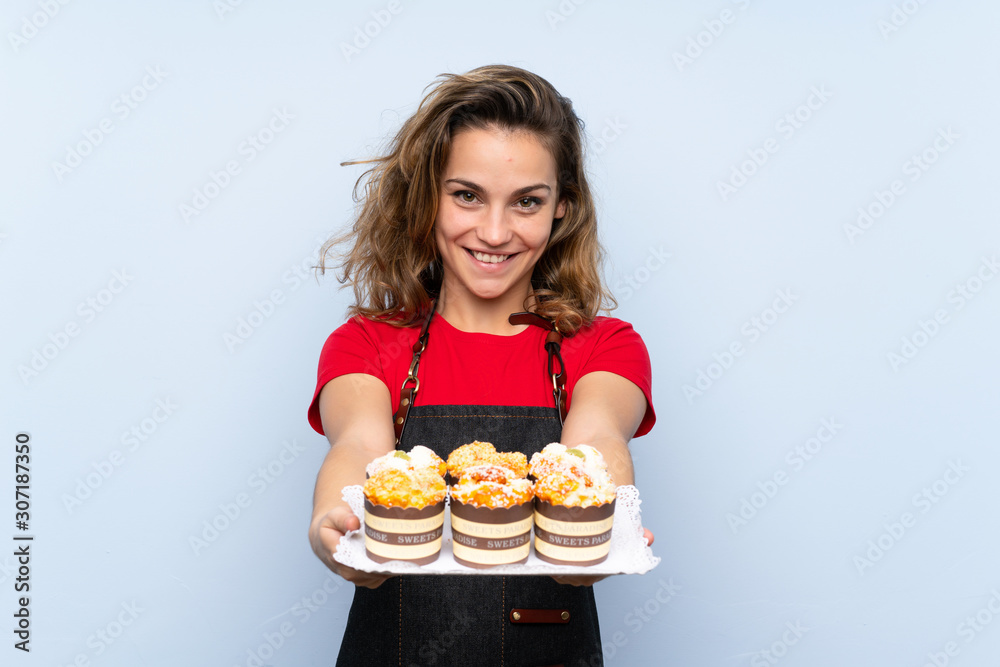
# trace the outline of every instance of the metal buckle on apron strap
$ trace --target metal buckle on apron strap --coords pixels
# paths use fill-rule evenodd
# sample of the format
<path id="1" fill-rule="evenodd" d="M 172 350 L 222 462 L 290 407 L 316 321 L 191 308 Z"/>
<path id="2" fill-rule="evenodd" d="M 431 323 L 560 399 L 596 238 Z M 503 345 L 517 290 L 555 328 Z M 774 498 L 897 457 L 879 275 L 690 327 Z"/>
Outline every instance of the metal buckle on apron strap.
<path id="1" fill-rule="evenodd" d="M 568 610 L 562 609 L 529 609 L 517 608 L 510 611 L 510 622 L 516 623 L 551 624 L 555 623 L 562 624 L 568 623 L 570 618 L 570 614 Z"/>
<path id="2" fill-rule="evenodd" d="M 548 353 L 548 374 L 551 378 L 555 405 L 559 409 L 560 424 L 564 423 L 567 412 L 567 401 L 565 364 L 561 356 L 560 347 L 563 337 L 555 323 L 547 318 L 531 312 L 519 312 L 509 316 L 508 320 L 510 324 L 515 325 L 529 324 L 541 327 L 549 332 L 546 337 L 545 348 Z M 558 373 L 554 372 L 554 359 L 558 359 L 559 365 Z"/>
<path id="3" fill-rule="evenodd" d="M 426 318 L 419 336 L 412 348 L 414 354 L 407 375 L 402 384 L 400 394 L 400 401 L 397 410 L 393 416 L 393 423 L 395 434 L 395 444 L 398 445 L 404 428 L 409 409 L 412 405 L 416 394 L 419 389 L 419 380 L 417 373 L 421 354 L 425 351 L 427 343 L 429 325 L 435 311 L 436 302 L 432 300 L 430 311 Z M 406 387 L 410 382 L 414 383 L 413 387 Z"/>

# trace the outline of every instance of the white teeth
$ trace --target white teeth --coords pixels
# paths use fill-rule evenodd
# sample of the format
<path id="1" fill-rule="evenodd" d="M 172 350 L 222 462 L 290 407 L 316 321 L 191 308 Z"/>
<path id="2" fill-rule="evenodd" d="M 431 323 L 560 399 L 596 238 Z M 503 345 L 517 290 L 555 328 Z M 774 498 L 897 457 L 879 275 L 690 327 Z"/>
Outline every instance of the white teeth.
<path id="1" fill-rule="evenodd" d="M 510 255 L 491 255 L 483 253 L 473 251 L 474 257 L 478 260 L 485 263 L 498 263 L 503 261 L 507 259 Z"/>

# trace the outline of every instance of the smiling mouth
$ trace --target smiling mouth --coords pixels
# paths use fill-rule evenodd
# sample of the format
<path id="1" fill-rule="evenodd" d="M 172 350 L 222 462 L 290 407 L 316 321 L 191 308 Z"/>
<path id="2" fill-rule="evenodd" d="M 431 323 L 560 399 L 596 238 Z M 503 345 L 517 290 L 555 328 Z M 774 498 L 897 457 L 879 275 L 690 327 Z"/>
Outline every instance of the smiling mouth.
<path id="1" fill-rule="evenodd" d="M 480 262 L 494 264 L 503 262 L 517 253 L 509 254 L 491 254 L 474 251 L 470 249 L 466 249 L 468 253 Z"/>

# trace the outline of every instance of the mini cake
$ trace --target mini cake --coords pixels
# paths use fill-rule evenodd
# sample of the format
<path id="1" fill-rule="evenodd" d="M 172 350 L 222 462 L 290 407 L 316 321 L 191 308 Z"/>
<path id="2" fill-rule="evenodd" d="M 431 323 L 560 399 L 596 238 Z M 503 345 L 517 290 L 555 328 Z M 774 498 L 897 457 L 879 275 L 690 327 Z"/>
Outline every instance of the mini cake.
<path id="1" fill-rule="evenodd" d="M 365 546 L 368 557 L 377 562 L 400 560 L 423 564 L 432 562 L 438 558 L 442 542 L 445 500 L 447 488 L 441 475 L 444 462 L 427 448 L 416 447 L 409 452 L 394 451 L 376 459 L 365 468 L 368 476 L 363 488 L 365 499 Z"/>
<path id="2" fill-rule="evenodd" d="M 447 461 L 447 480 L 451 485 L 460 478 L 464 469 L 470 466 L 489 464 L 501 466 L 510 470 L 517 478 L 525 478 L 528 473 L 528 466 L 527 457 L 521 452 L 497 452 L 493 444 L 486 442 L 475 441 L 458 447 L 449 454 Z"/>
<path id="3" fill-rule="evenodd" d="M 492 566 L 525 562 L 529 556 L 533 508 L 533 492 L 531 483 L 508 468 L 493 464 L 482 464 L 465 467 L 458 481 L 451 489 L 451 518 L 454 558 L 458 563 L 475 568 L 487 568 Z"/>
<path id="4" fill-rule="evenodd" d="M 609 553 L 615 503 L 615 486 L 602 455 L 598 450 L 585 444 L 570 448 L 553 442 L 531 457 L 530 471 L 535 480 L 535 552 L 540 559 L 554 564 L 591 565 L 604 561 Z"/>

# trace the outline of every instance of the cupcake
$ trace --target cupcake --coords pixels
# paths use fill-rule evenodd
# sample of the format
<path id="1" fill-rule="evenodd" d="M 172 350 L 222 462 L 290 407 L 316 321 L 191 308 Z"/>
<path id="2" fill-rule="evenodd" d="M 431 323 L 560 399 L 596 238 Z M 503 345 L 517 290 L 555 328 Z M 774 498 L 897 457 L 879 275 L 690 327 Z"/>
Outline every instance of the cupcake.
<path id="1" fill-rule="evenodd" d="M 439 557 L 442 541 L 446 487 L 443 477 L 444 462 L 427 448 L 416 447 L 409 452 L 395 451 L 373 460 L 365 469 L 368 476 L 363 488 L 365 499 L 365 546 L 368 557 L 377 562 L 399 560 L 423 564 L 432 562 Z"/>
<path id="2" fill-rule="evenodd" d="M 454 484 L 461 476 L 464 469 L 470 466 L 489 464 L 505 467 L 511 471 L 518 478 L 525 478 L 528 473 L 528 464 L 526 456 L 519 452 L 497 452 L 493 444 L 486 442 L 475 441 L 458 447 L 449 454 L 446 465 L 447 471 L 446 481 L 450 484 Z"/>
<path id="3" fill-rule="evenodd" d="M 535 552 L 540 559 L 554 564 L 587 566 L 603 562 L 609 553 L 615 503 L 615 486 L 602 455 L 598 450 L 585 444 L 570 448 L 553 442 L 531 457 L 530 472 L 535 479 L 535 510 L 534 514 Z"/>
<path id="4" fill-rule="evenodd" d="M 498 565 L 524 563 L 529 556 L 533 508 L 533 492 L 531 482 L 511 469 L 492 463 L 465 466 L 456 484 L 451 489 L 451 518 L 454 559 L 462 565 L 482 569 Z"/>

